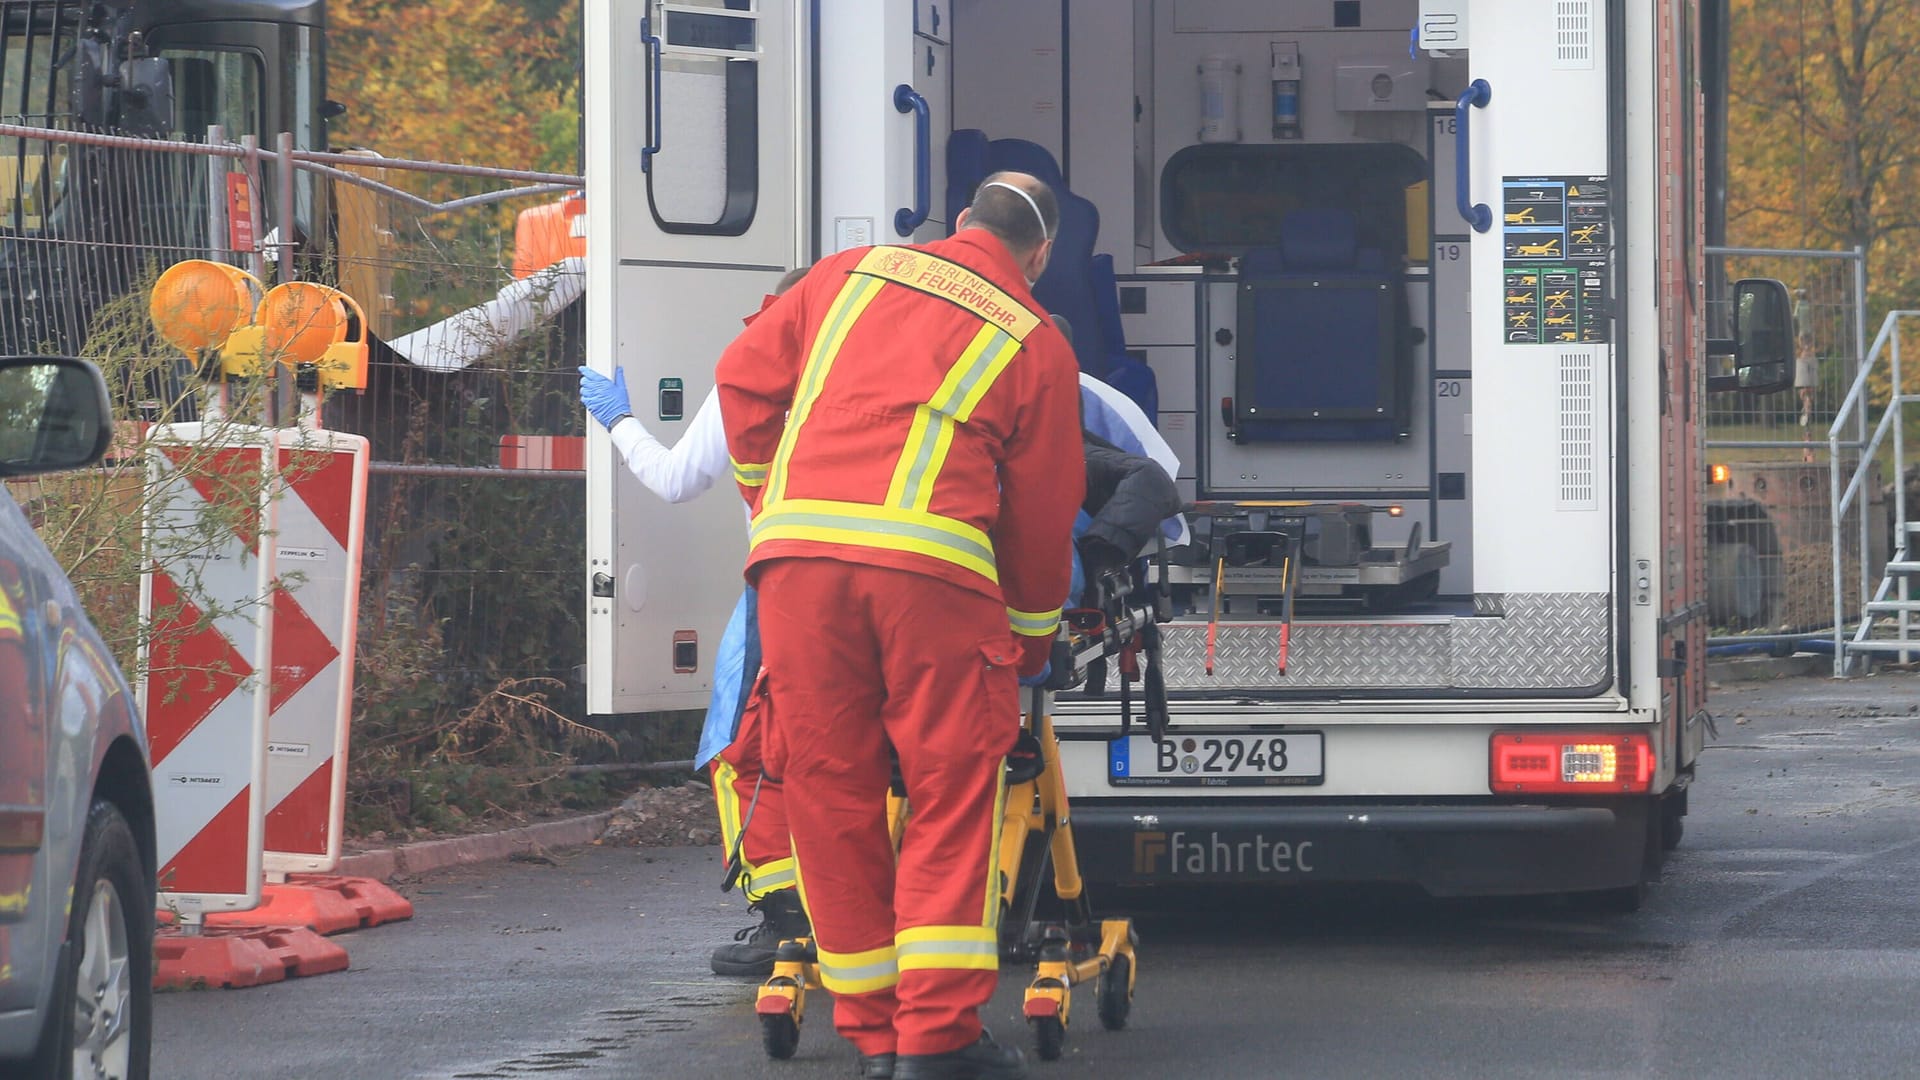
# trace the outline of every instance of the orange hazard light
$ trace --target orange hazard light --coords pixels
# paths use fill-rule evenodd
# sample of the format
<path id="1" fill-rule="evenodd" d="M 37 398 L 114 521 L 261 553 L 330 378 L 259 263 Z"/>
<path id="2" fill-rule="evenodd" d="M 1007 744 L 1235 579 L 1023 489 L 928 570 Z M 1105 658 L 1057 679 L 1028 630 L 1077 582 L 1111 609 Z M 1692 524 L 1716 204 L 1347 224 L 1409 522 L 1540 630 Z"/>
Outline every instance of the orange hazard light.
<path id="1" fill-rule="evenodd" d="M 1491 740 L 1490 789 L 1498 794 L 1589 793 L 1639 793 L 1649 791 L 1658 762 L 1648 737 L 1643 734 L 1621 734 L 1541 732 L 1519 733 L 1496 733 Z"/>
<path id="2" fill-rule="evenodd" d="M 1727 483 L 1730 478 L 1730 467 L 1724 464 L 1711 464 L 1710 469 L 1710 484 L 1719 485 Z"/>

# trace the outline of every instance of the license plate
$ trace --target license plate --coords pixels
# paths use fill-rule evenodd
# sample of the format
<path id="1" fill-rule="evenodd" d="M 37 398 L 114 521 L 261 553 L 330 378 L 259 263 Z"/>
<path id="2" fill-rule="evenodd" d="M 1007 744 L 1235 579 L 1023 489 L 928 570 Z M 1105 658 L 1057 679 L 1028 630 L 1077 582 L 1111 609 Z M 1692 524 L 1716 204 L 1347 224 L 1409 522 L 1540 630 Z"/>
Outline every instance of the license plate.
<path id="1" fill-rule="evenodd" d="M 1319 732 L 1290 732 L 1282 734 L 1175 734 L 1156 745 L 1149 736 L 1132 736 L 1110 742 L 1108 780 L 1112 786 L 1313 786 L 1324 781 L 1324 735 Z"/>

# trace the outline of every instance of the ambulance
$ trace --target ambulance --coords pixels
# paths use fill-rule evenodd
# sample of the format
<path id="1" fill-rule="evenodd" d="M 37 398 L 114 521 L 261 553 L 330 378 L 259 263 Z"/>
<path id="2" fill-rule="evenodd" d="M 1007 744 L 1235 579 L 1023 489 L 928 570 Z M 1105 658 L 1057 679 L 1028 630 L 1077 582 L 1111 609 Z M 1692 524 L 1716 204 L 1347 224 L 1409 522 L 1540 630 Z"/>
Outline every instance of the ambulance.
<path id="1" fill-rule="evenodd" d="M 1710 282 L 1706 273 L 1701 8 L 1694 0 L 590 0 L 586 3 L 588 357 L 603 370 L 623 366 L 643 420 L 671 442 L 711 388 L 714 361 L 783 271 L 840 250 L 947 236 L 981 178 L 1000 168 L 1039 174 L 1059 193 L 1063 219 L 1037 300 L 1070 322 L 1082 369 L 1128 390 L 1177 452 L 1193 542 L 1144 554 L 1160 602 L 1168 728 L 1150 732 L 1116 677 L 1060 695 L 1057 719 L 1085 874 L 1099 882 L 1401 883 L 1441 896 L 1567 893 L 1610 909 L 1634 909 L 1682 831 L 1689 786 L 1713 723 L 1706 700 L 1702 413 L 1707 393 L 1769 393 L 1790 382 L 1792 313 L 1777 281 Z M 669 509 L 633 483 L 597 427 L 588 440 L 589 706 L 596 715 L 702 708 L 747 547 L 741 509 L 726 492 Z M 1729 326 L 1709 324 L 1707 287 L 1728 299 Z"/>

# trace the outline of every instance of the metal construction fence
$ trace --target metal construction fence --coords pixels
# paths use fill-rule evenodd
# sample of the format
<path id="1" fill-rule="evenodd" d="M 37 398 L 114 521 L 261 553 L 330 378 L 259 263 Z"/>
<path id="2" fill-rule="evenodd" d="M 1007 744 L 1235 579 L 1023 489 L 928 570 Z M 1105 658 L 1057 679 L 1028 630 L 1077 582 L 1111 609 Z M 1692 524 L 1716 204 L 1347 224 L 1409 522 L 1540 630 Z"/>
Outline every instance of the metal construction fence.
<path id="1" fill-rule="evenodd" d="M 1793 295 L 1797 341 L 1794 386 L 1789 390 L 1763 395 L 1723 394 L 1706 398 L 1704 440 L 1711 473 L 1707 501 L 1710 612 L 1713 644 L 1771 641 L 1785 648 L 1829 630 L 1835 615 L 1828 431 L 1844 407 L 1866 349 L 1865 253 L 1709 247 L 1709 281 L 1716 283 L 1709 309 L 1709 334 L 1718 337 L 1732 336 L 1731 282 L 1748 276 L 1783 280 Z M 1849 508 L 1843 561 L 1852 568 L 1842 612 L 1856 618 L 1861 567 L 1875 577 L 1886 558 L 1885 501 L 1876 478 L 1870 495 Z M 1866 444 L 1869 402 L 1852 405 L 1851 437 L 1837 444 L 1847 473 L 1857 466 Z M 1861 536 L 1870 538 L 1864 559 L 1859 548 Z"/>
<path id="2" fill-rule="evenodd" d="M 0 278 L 0 346 L 11 352 L 64 353 L 95 360 L 115 387 L 123 419 L 156 422 L 193 420 L 199 407 L 194 361 L 158 338 L 148 318 L 151 289 L 160 272 L 186 259 L 208 259 L 243 268 L 267 285 L 298 279 L 335 286 L 361 304 L 371 344 L 367 387 L 330 396 L 322 425 L 363 435 L 373 444 L 357 656 L 359 706 L 411 717 L 426 731 L 469 718 L 504 687 L 519 701 L 535 695 L 565 716 L 586 712 L 573 672 L 583 660 L 584 473 L 566 446 L 584 432 L 576 393 L 585 269 L 569 255 L 579 176 L 294 150 L 292 139 L 229 141 L 217 127 L 200 140 L 161 141 L 0 124 Z M 290 423 L 294 402 L 291 373 L 277 369 L 257 395 L 258 420 Z M 123 613 L 126 582 L 107 581 L 90 590 Z M 518 468 L 535 459 L 572 468 Z"/>

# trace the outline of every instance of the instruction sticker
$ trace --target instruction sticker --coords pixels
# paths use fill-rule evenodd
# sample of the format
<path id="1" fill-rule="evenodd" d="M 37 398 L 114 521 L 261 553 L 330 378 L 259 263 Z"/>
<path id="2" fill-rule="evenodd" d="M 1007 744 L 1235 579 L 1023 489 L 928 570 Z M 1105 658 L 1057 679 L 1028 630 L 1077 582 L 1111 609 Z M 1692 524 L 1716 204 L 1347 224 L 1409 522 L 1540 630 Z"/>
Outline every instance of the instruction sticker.
<path id="1" fill-rule="evenodd" d="M 1503 317 L 1505 341 L 1510 344 L 1596 344 L 1610 341 L 1609 257 L 1612 246 L 1607 210 L 1610 185 L 1607 177 L 1508 177 L 1503 180 Z"/>

